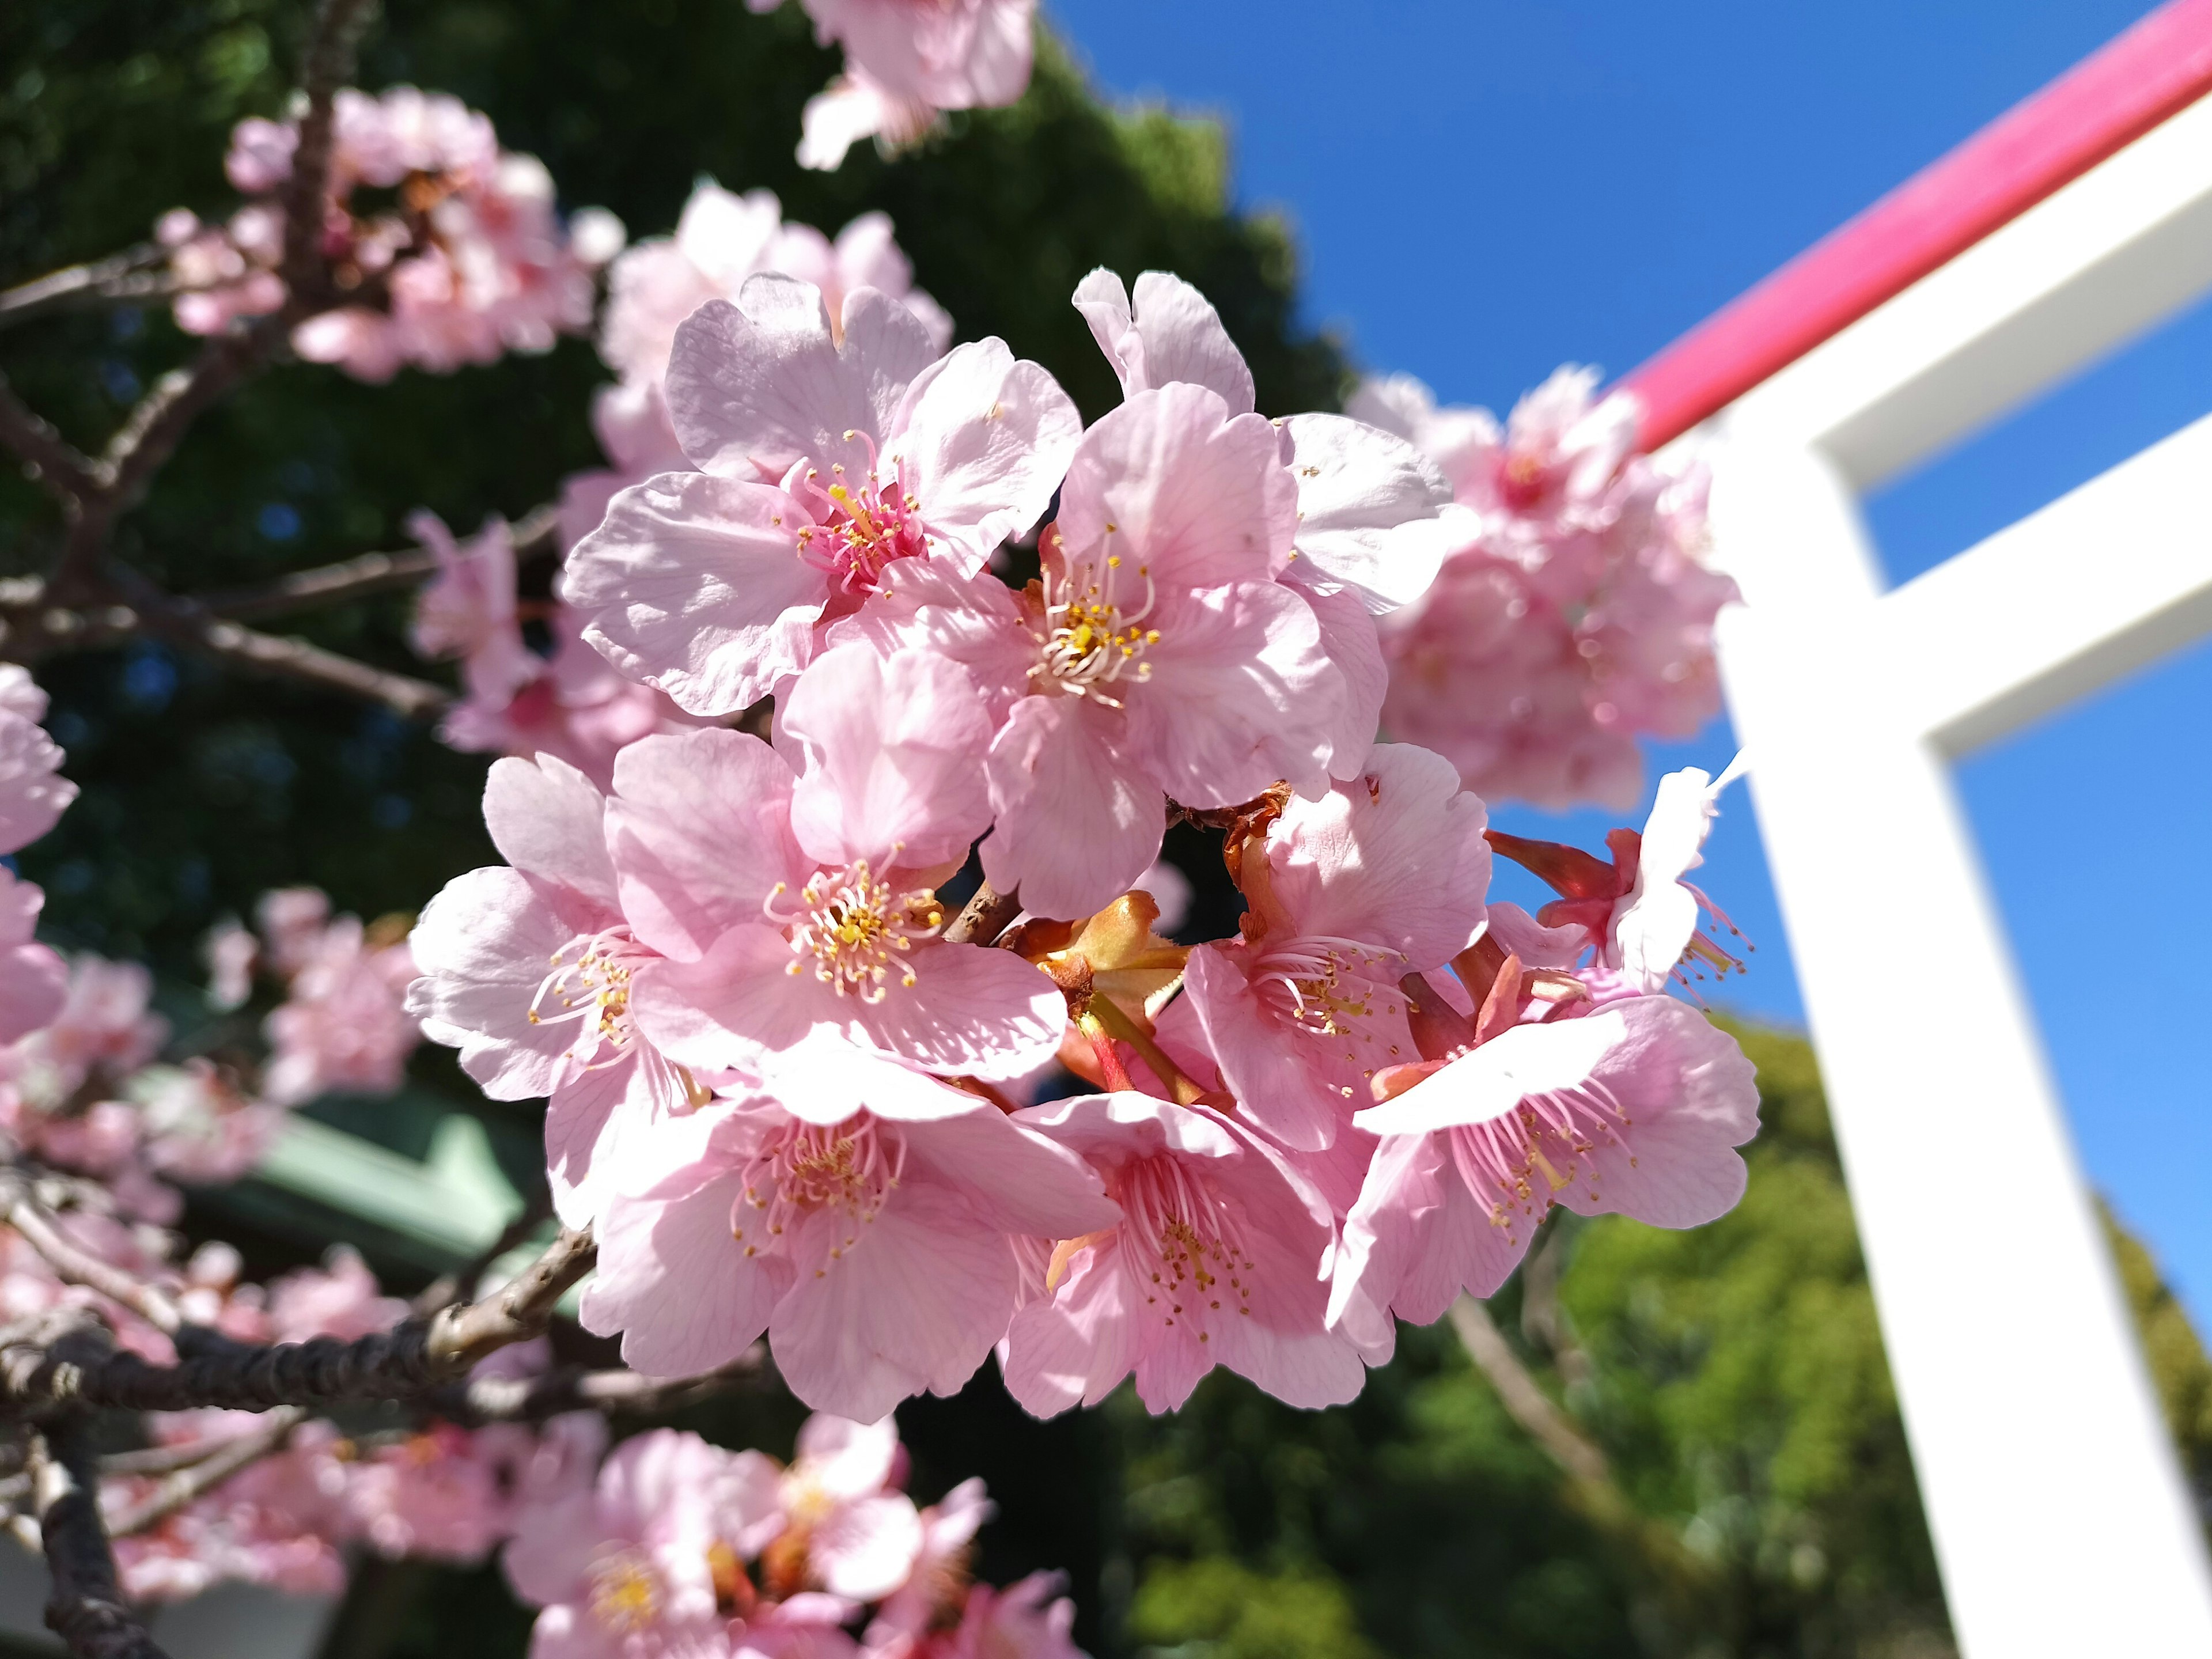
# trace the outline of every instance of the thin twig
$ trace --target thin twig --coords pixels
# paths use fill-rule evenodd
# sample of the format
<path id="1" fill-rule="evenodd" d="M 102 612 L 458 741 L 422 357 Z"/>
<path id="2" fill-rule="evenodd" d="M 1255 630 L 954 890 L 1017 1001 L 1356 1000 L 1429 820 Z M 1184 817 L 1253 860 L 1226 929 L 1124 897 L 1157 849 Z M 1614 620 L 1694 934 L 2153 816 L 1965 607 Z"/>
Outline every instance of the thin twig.
<path id="1" fill-rule="evenodd" d="M 988 945 L 994 942 L 1020 912 L 1021 905 L 1018 890 L 1000 893 L 986 879 L 943 934 L 944 940 L 952 943 L 971 943 Z"/>
<path id="2" fill-rule="evenodd" d="M 9 386 L 4 376 L 0 376 L 0 445 L 14 452 L 23 462 L 27 473 L 72 508 L 95 491 L 99 484 L 91 462 L 63 438 L 56 429 L 21 400 Z"/>
<path id="3" fill-rule="evenodd" d="M 554 1215 L 550 1192 L 542 1190 L 484 1249 L 453 1273 L 439 1276 L 414 1299 L 414 1310 L 427 1316 L 459 1297 L 472 1295 L 486 1274 L 502 1257 L 527 1240 Z"/>
<path id="4" fill-rule="evenodd" d="M 302 62 L 300 87 L 306 103 L 293 155 L 291 172 L 283 189 L 284 240 L 281 272 L 288 289 L 287 311 L 293 319 L 323 307 L 330 281 L 321 252 L 325 199 L 328 186 L 333 143 L 333 102 L 336 91 L 351 76 L 358 40 L 374 5 L 374 0 L 320 0 Z"/>
<path id="5" fill-rule="evenodd" d="M 1471 1358 L 1487 1377 L 1513 1419 L 1553 1458 L 1574 1481 L 1608 1492 L 1611 1501 L 1622 1504 L 1604 1455 L 1545 1394 L 1498 1329 L 1483 1303 L 1464 1293 L 1450 1308 L 1450 1320 Z"/>
<path id="6" fill-rule="evenodd" d="M 176 1304 L 161 1289 L 71 1243 L 55 1224 L 57 1219 L 27 1195 L 16 1195 L 7 1205 L 3 1218 L 65 1281 L 88 1288 L 128 1309 L 165 1334 L 174 1336 L 185 1322 Z"/>
<path id="7" fill-rule="evenodd" d="M 307 1414 L 301 1407 L 288 1406 L 276 1407 L 252 1429 L 221 1441 L 198 1462 L 172 1473 L 134 1504 L 118 1510 L 109 1520 L 110 1537 L 127 1536 L 152 1528 L 253 1463 L 280 1449 Z"/>
<path id="8" fill-rule="evenodd" d="M 1463 1293 L 1449 1310 L 1450 1321 L 1471 1358 L 1489 1381 L 1510 1417 L 1557 1463 L 1566 1477 L 1566 1494 L 1588 1522 L 1614 1543 L 1640 1575 L 1656 1586 L 1677 1610 L 1697 1607 L 1711 1586 L 1711 1571 L 1665 1523 L 1638 1511 L 1618 1486 L 1604 1454 L 1547 1395 L 1500 1333 L 1483 1302 Z"/>
<path id="9" fill-rule="evenodd" d="M 50 313 L 165 297 L 177 287 L 167 268 L 170 251 L 155 243 L 144 243 L 100 259 L 74 264 L 0 292 L 0 329 Z"/>
<path id="10" fill-rule="evenodd" d="M 432 1317 L 427 1344 L 432 1360 L 453 1374 L 464 1373 L 481 1359 L 501 1347 L 542 1335 L 562 1296 L 590 1271 L 596 1260 L 596 1244 L 590 1229 L 563 1228 L 539 1257 L 501 1289 L 482 1300 L 450 1307 Z"/>
<path id="11" fill-rule="evenodd" d="M 33 1443 L 34 1498 L 41 1541 L 52 1577 L 52 1593 L 45 1620 L 78 1659 L 166 1659 L 125 1605 L 98 1501 L 94 1455 L 83 1420 L 73 1415 L 52 1423 Z"/>
<path id="12" fill-rule="evenodd" d="M 275 636 L 211 615 L 191 599 L 166 594 L 145 578 L 128 570 L 118 572 L 118 584 L 134 605 L 133 620 L 137 630 L 257 672 L 313 684 L 380 703 L 407 719 L 428 718 L 441 711 L 452 700 L 451 693 L 430 682 L 372 666 L 296 638 Z"/>
<path id="13" fill-rule="evenodd" d="M 368 553 L 328 565 L 289 574 L 261 585 L 193 596 L 192 602 L 213 616 L 235 621 L 256 619 L 344 602 L 410 585 L 436 572 L 436 556 L 420 548 L 397 551 Z M 515 523 L 511 534 L 518 565 L 556 553 L 558 514 L 555 507 L 542 505 Z"/>
<path id="14" fill-rule="evenodd" d="M 658 1416 L 726 1391 L 758 1383 L 765 1371 L 764 1346 L 756 1342 L 741 1358 L 712 1371 L 683 1378 L 653 1378 L 631 1370 L 566 1369 L 526 1378 L 478 1377 L 431 1401 L 434 1409 L 460 1422 L 538 1421 L 568 1412 L 587 1409 L 633 1416 Z"/>

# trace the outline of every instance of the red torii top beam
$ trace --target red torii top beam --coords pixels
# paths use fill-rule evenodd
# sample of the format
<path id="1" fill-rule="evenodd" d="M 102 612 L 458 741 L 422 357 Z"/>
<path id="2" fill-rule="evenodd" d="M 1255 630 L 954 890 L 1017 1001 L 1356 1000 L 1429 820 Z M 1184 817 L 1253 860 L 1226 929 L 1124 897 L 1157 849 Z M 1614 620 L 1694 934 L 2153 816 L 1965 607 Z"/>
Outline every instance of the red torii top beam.
<path id="1" fill-rule="evenodd" d="M 1869 207 L 1631 373 L 1620 384 L 1644 402 L 1638 447 L 1651 451 L 1683 433 L 2212 89 L 2212 0 L 2170 0 L 2090 57 Z"/>

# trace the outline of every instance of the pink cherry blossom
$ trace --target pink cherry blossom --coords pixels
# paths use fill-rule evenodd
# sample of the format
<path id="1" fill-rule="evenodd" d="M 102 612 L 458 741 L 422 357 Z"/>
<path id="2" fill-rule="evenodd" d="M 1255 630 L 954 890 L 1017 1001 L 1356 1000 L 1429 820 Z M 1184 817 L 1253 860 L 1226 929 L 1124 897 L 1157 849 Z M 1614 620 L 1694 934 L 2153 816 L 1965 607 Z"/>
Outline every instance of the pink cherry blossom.
<path id="1" fill-rule="evenodd" d="M 1297 483 L 1298 514 L 1295 557 L 1282 574 L 1313 592 L 1350 592 L 1370 614 L 1380 615 L 1417 599 L 1431 583 L 1446 551 L 1466 533 L 1468 517 L 1451 506 L 1451 487 L 1434 465 L 1400 432 L 1332 415 L 1305 413 L 1282 421 L 1283 459 Z M 1073 300 L 1128 395 L 1179 381 L 1204 386 L 1220 394 L 1232 415 L 1253 412 L 1255 405 L 1253 375 L 1213 307 L 1195 287 L 1168 273 L 1147 270 L 1138 277 L 1133 298 L 1116 274 L 1101 268 L 1078 286 Z"/>
<path id="2" fill-rule="evenodd" d="M 800 165 L 834 171 L 853 142 L 874 135 L 896 147 L 917 139 L 940 111 L 1006 106 L 1018 99 L 1030 78 L 1035 0 L 802 0 L 821 41 L 840 43 L 846 52 L 846 73 L 806 106 Z M 778 0 L 750 0 L 755 9 L 773 9 Z"/>
<path id="3" fill-rule="evenodd" d="M 409 940 L 421 975 L 408 989 L 405 1006 L 431 1041 L 459 1049 L 461 1067 L 495 1100 L 550 1097 L 545 1127 L 550 1178 L 560 1212 L 574 1225 L 590 1219 L 620 1146 L 662 1117 L 687 1111 L 708 1097 L 708 1085 L 672 1062 L 636 1030 L 630 1006 L 636 970 L 656 957 L 626 915 L 605 843 L 605 799 L 589 777 L 548 755 L 533 763 L 509 757 L 493 763 L 485 789 L 486 825 L 509 866 L 475 870 L 454 880 L 427 907 Z"/>
<path id="4" fill-rule="evenodd" d="M 345 1244 L 332 1248 L 323 1266 L 296 1270 L 276 1279 L 270 1287 L 268 1310 L 272 1340 L 294 1342 L 326 1335 L 349 1340 L 389 1329 L 406 1316 L 410 1310 L 404 1300 L 382 1295 L 375 1279 L 357 1251 Z"/>
<path id="5" fill-rule="evenodd" d="M 1471 788 L 1559 808 L 1585 800 L 1624 806 L 1641 787 L 1638 736 L 1691 737 L 1718 708 L 1711 619 L 1736 594 L 1733 581 L 1703 567 L 1705 476 L 1698 468 L 1668 470 L 1629 453 L 1634 434 L 1634 403 L 1622 393 L 1596 400 L 1595 372 L 1569 368 L 1522 400 L 1503 432 L 1484 410 L 1437 410 L 1425 388 L 1405 377 L 1370 384 L 1351 401 L 1352 413 L 1414 441 L 1437 464 L 1469 517 L 1443 516 L 1449 537 L 1439 576 L 1421 599 L 1382 622 L 1391 678 L 1383 723 L 1395 735 L 1432 747 L 1453 760 Z"/>
<path id="6" fill-rule="evenodd" d="M 494 516 L 464 548 L 434 514 L 419 511 L 408 518 L 408 531 L 437 559 L 437 574 L 418 592 L 409 639 L 416 652 L 428 659 L 459 659 L 470 697 L 502 702 L 534 676 L 536 667 L 518 627 L 514 542 L 507 521 Z"/>
<path id="7" fill-rule="evenodd" d="M 404 365 L 444 372 L 466 362 L 489 362 L 507 350 L 546 351 L 559 334 L 588 327 L 594 298 L 593 270 L 620 246 L 620 231 L 609 215 L 589 210 L 565 227 L 555 213 L 553 181 L 535 157 L 501 150 L 489 120 L 449 96 L 398 86 L 374 98 L 348 88 L 334 98 L 330 179 L 322 204 L 321 249 L 341 288 L 374 298 L 307 316 L 292 329 L 293 348 L 307 361 L 337 363 L 358 380 L 385 380 Z M 279 311 L 287 297 L 278 270 L 285 236 L 279 194 L 290 180 L 298 138 L 296 126 L 251 117 L 236 128 L 227 169 L 234 185 L 255 199 L 216 231 L 179 210 L 164 216 L 158 228 L 179 289 L 175 318 L 188 332 L 219 333 L 240 319 Z M 356 212 L 353 198 L 361 186 L 398 192 L 392 210 Z"/>
<path id="8" fill-rule="evenodd" d="M 1285 778 L 1308 790 L 1325 787 L 1348 689 L 1326 653 L 1313 606 L 1273 576 L 1291 553 L 1297 495 L 1272 427 L 1255 415 L 1231 416 L 1217 393 L 1179 382 L 1136 394 L 1085 434 L 1071 464 L 1055 526 L 1041 541 L 1042 587 L 1018 597 L 989 577 L 966 581 L 951 571 L 896 569 L 887 594 L 839 635 L 929 647 L 967 665 L 1000 725 L 988 763 L 995 829 L 983 848 L 984 869 L 1001 891 L 1019 884 L 1034 915 L 1085 916 L 1130 887 L 1158 855 L 1167 797 L 1198 807 L 1239 805 Z"/>
<path id="9" fill-rule="evenodd" d="M 895 1420 L 887 1415 L 872 1425 L 818 1413 L 801 1427 L 793 1463 L 782 1473 L 776 1496 L 781 1526 L 760 1541 L 782 1562 L 803 1561 L 799 1583 L 848 1601 L 860 1603 L 885 1598 L 909 1582 L 927 1544 L 924 1520 L 909 1497 L 893 1487 L 904 1462 Z"/>
<path id="10" fill-rule="evenodd" d="M 793 1115 L 811 1098 L 716 1106 L 665 1131 L 629 1168 L 634 1188 L 612 1197 L 602 1215 L 599 1271 L 584 1294 L 582 1321 L 596 1333 L 623 1332 L 624 1358 L 648 1374 L 681 1375 L 730 1362 L 765 1331 L 784 1381 L 807 1404 L 860 1421 L 876 1421 L 908 1394 L 957 1392 L 1005 1333 L 1020 1292 L 1017 1238 L 1064 1236 L 1110 1224 L 1116 1212 L 1080 1160 L 1011 1121 L 990 1103 L 843 1047 L 821 1055 L 825 1075 L 837 1054 L 860 1063 L 866 1078 L 823 1092 L 866 1102 L 866 1109 L 829 1124 Z"/>
<path id="11" fill-rule="evenodd" d="M 775 195 L 758 189 L 738 197 L 711 183 L 702 183 L 687 203 L 673 238 L 648 239 L 632 246 L 611 266 L 599 341 L 602 357 L 622 378 L 595 393 L 592 422 L 612 466 L 573 476 L 563 483 L 561 511 L 562 544 L 570 547 L 599 526 L 615 492 L 661 473 L 691 470 L 670 417 L 663 384 L 677 327 L 699 306 L 710 299 L 736 300 L 751 276 L 775 271 L 820 288 L 828 314 L 841 319 L 847 294 L 871 287 L 897 301 L 922 322 L 939 353 L 951 341 L 952 321 L 927 294 L 914 287 L 912 266 L 893 240 L 891 222 L 879 211 L 856 217 L 832 241 L 810 225 L 783 222 Z"/>
<path id="12" fill-rule="evenodd" d="M 0 854 L 11 854 L 48 833 L 78 793 L 76 784 L 57 775 L 64 754 L 34 719 L 0 705 Z M 33 706 L 34 687 L 14 690 L 12 700 L 23 707 Z M 36 704 L 43 715 L 43 693 L 36 694 Z"/>
<path id="13" fill-rule="evenodd" d="M 764 272 L 777 272 L 820 289 L 828 314 L 842 318 L 846 295 L 871 287 L 902 303 L 922 321 L 940 352 L 950 342 L 951 321 L 927 294 L 913 288 L 913 269 L 893 240 L 891 221 L 880 212 L 864 215 L 849 222 L 833 242 L 811 226 L 783 221 L 778 198 L 763 189 L 738 195 L 703 181 L 688 200 L 672 237 L 643 240 L 627 249 L 609 269 L 609 295 L 601 325 L 600 356 L 627 382 L 659 384 L 665 374 L 678 325 L 701 305 L 712 299 L 737 300 L 746 279 Z"/>
<path id="14" fill-rule="evenodd" d="M 1553 1005 L 1520 994 L 1519 963 L 1510 959 L 1489 997 L 1476 1045 L 1378 1079 L 1377 1095 L 1396 1091 L 1354 1121 L 1382 1139 L 1346 1221 L 1330 1293 L 1329 1319 L 1373 1357 L 1387 1358 L 1394 1340 L 1390 1315 L 1425 1324 L 1441 1316 L 1462 1289 L 1487 1297 L 1510 1276 L 1554 1201 L 1582 1214 L 1623 1212 L 1651 1224 L 1682 1228 L 1724 1214 L 1743 1193 L 1747 1171 L 1735 1148 L 1758 1131 L 1754 1071 L 1733 1039 L 1687 1005 L 1661 996 L 1630 996 L 1571 1018 L 1542 1019 Z"/>
<path id="15" fill-rule="evenodd" d="M 607 836 L 622 902 L 638 941 L 667 959 L 640 968 L 631 1000 L 641 1031 L 665 1054 L 696 1069 L 742 1068 L 790 1097 L 795 1112 L 833 1123 L 860 1105 L 823 1068 L 817 1035 L 927 1071 L 994 1080 L 1022 1074 L 1054 1049 L 1064 1019 L 1064 1001 L 1048 977 L 1011 954 L 940 939 L 946 912 L 933 893 L 988 818 L 979 758 L 988 732 L 958 665 L 911 652 L 880 659 L 866 646 L 829 653 L 798 684 L 783 714 L 786 737 L 809 752 L 803 780 L 768 744 L 719 729 L 637 743 L 618 758 Z"/>
<path id="16" fill-rule="evenodd" d="M 1319 1194 L 1271 1149 L 1228 1115 L 1133 1093 L 1109 1093 L 1024 1109 L 1014 1119 L 1090 1159 L 1121 1212 L 1116 1223 L 1094 1232 L 1060 1236 L 1041 1291 L 1015 1315 L 1001 1360 L 1009 1392 L 1039 1416 L 1099 1401 L 1133 1370 L 1139 1395 L 1152 1412 L 1178 1409 L 1206 1372 L 1222 1364 L 1294 1406 L 1317 1407 L 1353 1399 L 1364 1376 L 1358 1352 L 1322 1325 L 1328 1290 L 1318 1275 L 1334 1239 L 1329 1211 Z"/>
<path id="17" fill-rule="evenodd" d="M 958 1625 L 933 1633 L 911 1651 L 917 1659 L 1088 1659 L 1072 1640 L 1075 1607 L 1065 1595 L 1066 1574 L 1038 1571 L 1002 1589 L 980 1583 L 970 1589 Z"/>
<path id="18" fill-rule="evenodd" d="M 1364 773 L 1311 801 L 1292 799 L 1267 830 L 1264 848 L 1246 848 L 1239 876 L 1249 905 L 1241 939 L 1198 946 L 1187 965 L 1184 993 L 1224 1080 L 1253 1121 L 1291 1147 L 1316 1151 L 1331 1145 L 1349 1113 L 1368 1104 L 1366 1080 L 1378 1069 L 1417 1059 L 1400 980 L 1441 967 L 1481 932 L 1491 863 L 1482 802 L 1460 791 L 1455 770 L 1438 756 L 1406 745 L 1379 744 L 1370 753 Z"/>
<path id="19" fill-rule="evenodd" d="M 247 1097 L 204 1057 L 192 1057 L 179 1066 L 149 1066 L 137 1073 L 125 1085 L 125 1095 L 137 1114 L 138 1155 L 154 1173 L 185 1184 L 217 1185 L 237 1180 L 259 1164 L 280 1130 L 285 1115 L 276 1104 Z"/>
<path id="20" fill-rule="evenodd" d="M 330 922 L 290 981 L 285 1000 L 264 1022 L 272 1053 L 264 1079 L 263 1094 L 276 1105 L 297 1104 L 333 1090 L 386 1094 L 400 1086 L 407 1057 L 420 1039 L 404 1009 L 404 997 L 416 969 L 404 939 L 375 939 L 357 917 L 344 915 Z"/>
<path id="21" fill-rule="evenodd" d="M 981 1479 L 971 1478 L 953 1487 L 940 1502 L 920 1511 L 920 1547 L 905 1581 L 884 1599 L 866 1632 L 866 1646 L 871 1656 L 904 1654 L 975 1594 L 968 1571 L 975 1534 L 996 1510 Z"/>
<path id="22" fill-rule="evenodd" d="M 892 562 L 925 556 L 972 574 L 1002 541 L 1033 524 L 1049 501 L 1080 431 L 1074 407 L 1045 371 L 988 338 L 939 358 L 927 327 L 877 289 L 850 292 L 834 325 L 817 289 L 787 278 L 762 275 L 746 283 L 740 306 L 710 301 L 680 327 L 668 370 L 668 398 L 677 431 L 698 473 L 668 473 L 615 496 L 601 527 L 578 547 L 562 579 L 563 597 L 592 616 L 586 635 L 627 675 L 665 690 L 695 714 L 742 710 L 804 666 L 819 647 L 817 623 L 857 608 Z"/>
<path id="23" fill-rule="evenodd" d="M 507 1579 L 520 1597 L 542 1607 L 532 1634 L 532 1659 L 640 1659 L 728 1653 L 715 1583 L 714 1552 L 757 1522 L 773 1493 L 773 1468 L 759 1453 L 725 1453 L 688 1432 L 660 1428 L 625 1441 L 605 1460 L 593 1492 L 526 1514 L 503 1558 Z"/>
<path id="24" fill-rule="evenodd" d="M 14 1042 L 52 1021 L 62 1011 L 69 984 L 69 968 L 52 948 L 34 942 L 33 936 L 44 897 L 41 889 L 0 868 L 0 1042 Z"/>
<path id="25" fill-rule="evenodd" d="M 1543 907 L 1531 925 L 1542 937 L 1505 941 L 1526 963 L 1560 966 L 1586 963 L 1587 975 L 1607 994 L 1658 992 L 1672 980 L 1687 982 L 1692 973 L 1741 971 L 1741 964 L 1717 938 L 1699 930 L 1701 914 L 1735 934 L 1734 926 L 1701 890 L 1681 878 L 1699 863 L 1721 791 L 1746 769 L 1741 754 L 1717 781 L 1700 769 L 1687 769 L 1663 776 L 1643 832 L 1618 829 L 1607 835 L 1610 861 L 1561 844 L 1493 833 L 1492 845 L 1548 882 L 1562 896 Z"/>
<path id="26" fill-rule="evenodd" d="M 491 687 L 481 696 L 471 691 L 453 706 L 439 728 L 440 740 L 463 752 L 503 754 L 525 759 L 544 754 L 565 760 L 603 787 L 611 781 L 615 756 L 627 744 L 651 733 L 685 730 L 697 724 L 666 696 L 619 674 L 584 638 L 585 617 L 574 607 L 556 603 L 547 624 L 554 644 L 550 659 L 526 651 L 521 659 L 530 675 L 511 696 Z"/>
<path id="27" fill-rule="evenodd" d="M 13 1084 L 40 1110 L 57 1109 L 91 1081 L 117 1084 L 151 1058 L 168 1036 L 168 1022 L 151 1012 L 152 975 L 141 964 L 113 962 L 83 952 L 70 962 L 68 988 L 61 1008 L 50 1023 L 0 1053 L 0 1077 Z"/>
<path id="28" fill-rule="evenodd" d="M 1363 754 L 1376 732 L 1389 673 L 1373 619 L 1417 599 L 1432 583 L 1445 556 L 1470 533 L 1472 514 L 1452 503 L 1450 487 L 1437 468 L 1403 437 L 1340 416 L 1306 413 L 1279 422 L 1282 462 L 1297 484 L 1297 529 L 1291 554 L 1276 573 L 1305 598 L 1320 627 L 1323 649 L 1339 673 L 1342 691 L 1328 738 L 1342 771 Z M 1255 404 L 1252 374 L 1213 307 L 1195 288 L 1172 275 L 1148 270 L 1138 277 L 1133 299 L 1115 274 L 1100 269 L 1079 285 L 1073 301 L 1122 383 L 1125 396 L 1178 382 L 1204 386 L 1220 394 L 1231 414 L 1249 413 Z"/>

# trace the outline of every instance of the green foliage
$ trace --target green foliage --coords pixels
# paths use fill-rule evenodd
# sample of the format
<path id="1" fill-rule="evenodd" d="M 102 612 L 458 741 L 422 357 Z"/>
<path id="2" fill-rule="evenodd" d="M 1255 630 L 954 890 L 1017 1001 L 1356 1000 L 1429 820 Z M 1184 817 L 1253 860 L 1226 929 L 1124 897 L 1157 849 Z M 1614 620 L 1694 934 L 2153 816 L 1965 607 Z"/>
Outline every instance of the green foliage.
<path id="1" fill-rule="evenodd" d="M 1187 1563 L 1163 1562 L 1149 1573 L 1131 1611 L 1130 1633 L 1139 1640 L 1166 1639 L 1177 1643 L 1175 1651 L 1191 1659 L 1370 1659 L 1377 1651 L 1359 1632 L 1348 1595 L 1338 1580 L 1306 1575 L 1258 1574 L 1226 1558 L 1210 1557 Z"/>
<path id="2" fill-rule="evenodd" d="M 2212 1362 L 2186 1312 L 2163 1279 L 2151 1254 L 2107 1210 L 2104 1216 L 2106 1236 L 2143 1345 L 2148 1366 L 2202 1510 L 2212 1516 Z"/>

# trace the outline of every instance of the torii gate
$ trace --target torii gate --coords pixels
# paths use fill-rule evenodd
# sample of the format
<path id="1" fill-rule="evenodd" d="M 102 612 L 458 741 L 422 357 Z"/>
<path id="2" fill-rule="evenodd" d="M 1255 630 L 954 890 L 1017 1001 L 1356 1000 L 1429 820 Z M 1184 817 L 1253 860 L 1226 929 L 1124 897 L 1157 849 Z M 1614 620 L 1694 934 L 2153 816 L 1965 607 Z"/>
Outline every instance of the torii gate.
<path id="1" fill-rule="evenodd" d="M 1913 580 L 1887 591 L 1856 497 L 2212 290 L 2212 0 L 2173 0 L 1627 377 L 1646 404 L 1645 445 L 1693 444 L 1713 465 L 1715 561 L 1737 577 L 1747 602 L 1720 619 L 1720 663 L 1737 732 L 1752 751 L 1753 799 L 1819 1055 L 1955 1632 L 1967 1659 L 2041 1655 L 2212 1656 L 2212 1581 L 2198 1516 L 2185 1489 L 1949 774 L 1950 762 L 2212 631 L 2212 423 L 2209 416 Z M 1882 919 L 1902 916 L 1941 953 L 1918 967 L 1899 959 Z"/>

